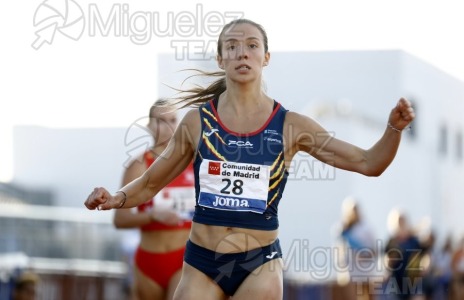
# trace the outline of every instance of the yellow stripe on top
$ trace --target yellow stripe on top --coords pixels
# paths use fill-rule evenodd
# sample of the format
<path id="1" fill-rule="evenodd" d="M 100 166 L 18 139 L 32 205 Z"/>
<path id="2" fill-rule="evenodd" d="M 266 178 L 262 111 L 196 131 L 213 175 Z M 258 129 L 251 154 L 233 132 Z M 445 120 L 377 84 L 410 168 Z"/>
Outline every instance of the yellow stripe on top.
<path id="1" fill-rule="evenodd" d="M 278 177 L 282 170 L 284 166 L 284 160 L 282 160 L 280 164 L 278 169 L 275 172 L 270 178 L 270 180 L 272 180 Z"/>
<path id="2" fill-rule="evenodd" d="M 284 177 L 285 172 L 283 170 L 280 174 L 280 177 L 269 187 L 269 191 L 273 190 L 273 189 L 277 187 Z"/>
<path id="3" fill-rule="evenodd" d="M 225 142 L 218 133 L 219 132 L 215 131 L 214 134 L 220 141 L 221 143 L 225 145 L 226 144 Z M 214 128 L 212 126 L 206 118 L 203 118 L 203 120 L 208 128 L 211 130 Z"/>
<path id="4" fill-rule="evenodd" d="M 205 134 L 203 133 L 202 137 L 204 142 L 209 150 L 219 159 L 223 161 L 227 161 L 215 148 L 211 143 Z"/>
<path id="5" fill-rule="evenodd" d="M 278 163 L 278 162 L 280 159 L 282 155 L 283 151 L 281 151 L 276 159 L 272 165 L 271 164 L 270 171 L 272 172 L 274 168 L 275 168 Z"/>
<path id="6" fill-rule="evenodd" d="M 279 188 L 274 195 L 268 203 L 267 202 L 267 207 L 268 207 L 272 204 L 279 194 L 280 190 Z"/>
<path id="7" fill-rule="evenodd" d="M 203 106 L 202 111 L 205 112 L 207 114 L 217 122 L 218 122 L 216 118 L 213 113 L 212 113 L 209 111 L 204 107 Z"/>

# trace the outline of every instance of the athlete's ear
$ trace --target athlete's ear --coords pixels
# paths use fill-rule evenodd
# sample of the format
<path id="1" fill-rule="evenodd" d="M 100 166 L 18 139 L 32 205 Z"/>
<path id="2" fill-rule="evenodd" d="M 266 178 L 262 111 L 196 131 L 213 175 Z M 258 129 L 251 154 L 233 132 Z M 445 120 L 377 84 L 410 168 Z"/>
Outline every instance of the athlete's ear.
<path id="1" fill-rule="evenodd" d="M 266 52 L 265 55 L 265 59 L 263 65 L 263 66 L 267 66 L 269 63 L 271 54 L 269 53 L 271 52 Z"/>
<path id="2" fill-rule="evenodd" d="M 216 59 L 218 66 L 220 69 L 224 69 L 224 66 L 222 57 L 219 55 L 218 56 L 217 54 Z"/>

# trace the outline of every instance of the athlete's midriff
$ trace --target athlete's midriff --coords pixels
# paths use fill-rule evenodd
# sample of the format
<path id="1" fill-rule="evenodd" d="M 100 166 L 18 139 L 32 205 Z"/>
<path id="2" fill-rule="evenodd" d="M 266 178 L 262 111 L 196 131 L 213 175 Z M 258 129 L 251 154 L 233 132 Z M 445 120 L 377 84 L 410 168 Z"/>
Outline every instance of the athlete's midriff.
<path id="1" fill-rule="evenodd" d="M 242 228 L 208 225 L 192 222 L 190 240 L 194 243 L 205 248 L 221 253 L 232 253 L 248 251 L 271 244 L 278 237 L 278 230 L 266 231 Z"/>
<path id="2" fill-rule="evenodd" d="M 145 250 L 152 252 L 161 253 L 169 252 L 185 247 L 187 241 L 190 233 L 190 229 L 178 229 L 174 230 L 168 230 L 146 231 L 140 231 L 141 236 L 140 247 Z"/>

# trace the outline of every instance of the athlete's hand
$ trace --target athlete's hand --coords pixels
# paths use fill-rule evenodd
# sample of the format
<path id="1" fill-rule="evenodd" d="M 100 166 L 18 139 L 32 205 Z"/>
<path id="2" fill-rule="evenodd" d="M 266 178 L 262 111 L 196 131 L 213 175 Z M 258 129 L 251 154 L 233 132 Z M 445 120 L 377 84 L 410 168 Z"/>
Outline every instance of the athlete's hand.
<path id="1" fill-rule="evenodd" d="M 413 121 L 415 117 L 415 113 L 410 101 L 402 97 L 398 102 L 396 106 L 392 110 L 389 117 L 389 121 L 390 125 L 399 130 L 403 130 L 405 128 Z"/>
<path id="2" fill-rule="evenodd" d="M 151 212 L 152 219 L 156 221 L 164 224 L 170 226 L 174 226 L 182 223 L 184 221 L 183 220 L 179 214 L 175 211 L 171 209 L 159 208 L 154 208 Z"/>
<path id="3" fill-rule="evenodd" d="M 93 209 L 104 210 L 108 210 L 114 208 L 116 208 L 120 206 L 120 200 L 116 199 L 116 197 L 112 196 L 105 188 L 101 187 L 97 188 L 95 188 L 91 194 L 88 197 L 84 204 L 89 210 L 95 210 Z"/>

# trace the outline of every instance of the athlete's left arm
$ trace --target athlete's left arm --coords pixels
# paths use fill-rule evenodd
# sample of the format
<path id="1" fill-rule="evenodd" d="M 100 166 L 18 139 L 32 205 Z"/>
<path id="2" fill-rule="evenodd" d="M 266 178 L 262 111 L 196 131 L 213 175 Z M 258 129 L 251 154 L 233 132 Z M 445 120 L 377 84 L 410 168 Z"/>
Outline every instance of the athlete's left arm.
<path id="1" fill-rule="evenodd" d="M 325 163 L 341 169 L 357 172 L 369 176 L 379 176 L 390 164 L 395 156 L 401 140 L 401 131 L 408 126 L 411 121 L 415 118 L 415 114 L 410 102 L 402 97 L 391 111 L 389 118 L 389 126 L 387 126 L 383 135 L 371 148 L 366 150 L 344 141 L 335 138 L 314 120 L 305 116 L 292 112 L 287 113 L 285 124 L 287 135 L 287 152 L 291 153 L 290 158 L 298 151 L 304 151 Z"/>

